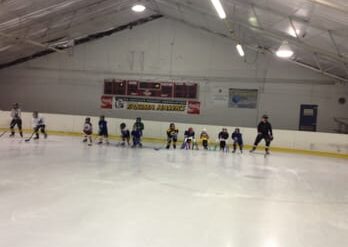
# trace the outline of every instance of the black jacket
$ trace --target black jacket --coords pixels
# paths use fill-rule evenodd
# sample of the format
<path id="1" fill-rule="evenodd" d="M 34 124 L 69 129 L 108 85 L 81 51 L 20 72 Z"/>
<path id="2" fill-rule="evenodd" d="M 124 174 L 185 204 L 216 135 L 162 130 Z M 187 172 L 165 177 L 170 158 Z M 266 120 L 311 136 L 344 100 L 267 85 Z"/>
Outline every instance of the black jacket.
<path id="1" fill-rule="evenodd" d="M 268 122 L 263 122 L 261 121 L 258 125 L 258 133 L 260 133 L 264 135 L 268 135 L 273 136 L 272 127 L 270 123 Z"/>
<path id="2" fill-rule="evenodd" d="M 218 136 L 219 139 L 222 139 L 227 140 L 229 137 L 229 133 L 227 132 L 220 132 Z"/>

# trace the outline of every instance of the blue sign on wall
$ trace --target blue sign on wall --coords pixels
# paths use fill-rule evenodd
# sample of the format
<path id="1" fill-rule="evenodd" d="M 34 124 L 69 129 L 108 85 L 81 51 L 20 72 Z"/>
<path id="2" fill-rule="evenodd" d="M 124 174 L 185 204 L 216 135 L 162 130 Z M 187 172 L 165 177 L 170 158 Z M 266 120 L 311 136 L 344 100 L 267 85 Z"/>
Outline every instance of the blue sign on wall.
<path id="1" fill-rule="evenodd" d="M 257 106 L 258 90 L 254 89 L 229 89 L 229 107 L 232 108 L 244 108 L 255 109 Z"/>

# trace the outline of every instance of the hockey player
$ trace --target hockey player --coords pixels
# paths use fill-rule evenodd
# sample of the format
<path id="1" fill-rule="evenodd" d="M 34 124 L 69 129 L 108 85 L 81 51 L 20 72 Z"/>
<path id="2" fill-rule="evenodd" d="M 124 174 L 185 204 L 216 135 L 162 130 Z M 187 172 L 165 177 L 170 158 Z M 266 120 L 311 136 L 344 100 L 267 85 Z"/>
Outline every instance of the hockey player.
<path id="1" fill-rule="evenodd" d="M 83 126 L 83 131 L 84 137 L 83 142 L 86 143 L 88 142 L 88 146 L 92 146 L 92 139 L 93 129 L 90 117 L 88 117 L 85 119 L 84 128 Z"/>
<path id="2" fill-rule="evenodd" d="M 141 118 L 137 116 L 136 121 L 133 125 L 133 128 L 132 132 L 134 131 L 138 132 L 137 136 L 138 134 L 140 135 L 139 138 L 138 143 L 139 141 L 140 146 L 142 146 L 141 139 L 143 135 L 144 127 L 144 125 Z"/>
<path id="3" fill-rule="evenodd" d="M 14 137 L 15 135 L 14 127 L 17 125 L 19 132 L 21 137 L 23 137 L 22 127 L 21 110 L 18 103 L 16 103 L 13 106 L 12 110 L 11 108 L 11 117 L 12 119 L 10 124 L 10 128 L 11 132 L 10 137 Z"/>
<path id="4" fill-rule="evenodd" d="M 126 126 L 125 122 L 120 124 L 121 136 L 122 140 L 121 145 L 124 146 L 125 146 L 126 141 L 129 147 L 130 145 L 130 132 Z"/>
<path id="5" fill-rule="evenodd" d="M 168 130 L 167 131 L 167 144 L 166 148 L 169 149 L 172 142 L 173 142 L 173 148 L 176 149 L 176 144 L 179 131 L 178 128 L 177 130 L 174 123 L 171 123 Z"/>
<path id="6" fill-rule="evenodd" d="M 184 143 L 182 145 L 182 149 L 193 149 L 196 144 L 195 135 L 195 133 L 192 127 L 189 128 L 189 129 L 185 131 L 184 136 Z"/>
<path id="7" fill-rule="evenodd" d="M 209 136 L 206 129 L 203 129 L 200 135 L 200 140 L 201 138 L 203 148 L 206 150 L 208 150 L 209 146 L 208 148 L 209 144 Z"/>
<path id="8" fill-rule="evenodd" d="M 45 126 L 44 118 L 36 111 L 34 112 L 33 113 L 33 118 L 32 120 L 33 128 L 35 135 L 34 140 L 40 139 L 39 138 L 39 130 L 43 134 L 45 139 L 47 138 L 47 134 L 45 130 L 46 124 Z"/>
<path id="9" fill-rule="evenodd" d="M 141 138 L 142 134 L 141 130 L 136 128 L 136 126 L 133 126 L 133 129 L 131 133 L 132 137 L 132 138 L 133 143 L 132 148 L 138 147 L 136 146 L 142 147 Z"/>
<path id="10" fill-rule="evenodd" d="M 268 121 L 268 117 L 267 115 L 263 115 L 261 121 L 258 125 L 257 130 L 258 130 L 258 134 L 254 143 L 254 145 L 250 152 L 254 152 L 256 149 L 258 144 L 264 139 L 266 143 L 265 152 L 267 154 L 269 154 L 269 150 L 270 144 L 273 139 L 273 135 L 272 128 L 271 124 Z"/>
<path id="11" fill-rule="evenodd" d="M 133 130 L 136 129 L 134 130 L 140 131 L 142 137 L 143 133 L 144 127 L 144 125 L 141 118 L 139 116 L 138 118 L 137 116 L 136 121 L 133 126 Z"/>
<path id="12" fill-rule="evenodd" d="M 99 140 L 98 144 L 102 144 L 104 139 L 105 141 L 105 142 L 108 146 L 109 144 L 108 136 L 108 132 L 107 121 L 105 120 L 105 116 L 101 115 L 100 118 L 98 125 L 99 125 L 99 130 L 98 137 L 99 135 Z"/>
<path id="13" fill-rule="evenodd" d="M 220 151 L 227 151 L 227 141 L 229 137 L 229 134 L 226 128 L 223 128 L 221 132 L 218 134 L 218 138 L 220 147 Z"/>
<path id="14" fill-rule="evenodd" d="M 233 153 L 237 152 L 236 151 L 237 146 L 238 144 L 241 153 L 243 153 L 243 140 L 241 132 L 240 134 L 240 129 L 238 128 L 237 127 L 233 133 L 232 132 L 233 148 Z"/>

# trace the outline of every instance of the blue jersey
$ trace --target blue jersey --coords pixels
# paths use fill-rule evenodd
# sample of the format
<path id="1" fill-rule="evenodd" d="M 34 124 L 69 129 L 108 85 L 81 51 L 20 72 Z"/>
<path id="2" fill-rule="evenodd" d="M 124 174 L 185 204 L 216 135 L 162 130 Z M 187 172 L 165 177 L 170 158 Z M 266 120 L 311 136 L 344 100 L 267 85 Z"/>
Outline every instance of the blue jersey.
<path id="1" fill-rule="evenodd" d="M 233 132 L 232 137 L 232 139 L 236 142 L 240 144 L 243 144 L 242 134 L 241 133 Z"/>
<path id="2" fill-rule="evenodd" d="M 108 134 L 107 121 L 103 120 L 100 120 L 98 124 L 99 126 L 99 135 L 102 136 L 108 137 Z"/>
<path id="3" fill-rule="evenodd" d="M 107 121 L 103 120 L 100 120 L 99 123 L 99 130 L 102 131 L 107 131 Z"/>
<path id="4" fill-rule="evenodd" d="M 142 135 L 141 131 L 139 130 L 133 130 L 131 133 L 133 138 L 138 139 L 140 139 Z"/>

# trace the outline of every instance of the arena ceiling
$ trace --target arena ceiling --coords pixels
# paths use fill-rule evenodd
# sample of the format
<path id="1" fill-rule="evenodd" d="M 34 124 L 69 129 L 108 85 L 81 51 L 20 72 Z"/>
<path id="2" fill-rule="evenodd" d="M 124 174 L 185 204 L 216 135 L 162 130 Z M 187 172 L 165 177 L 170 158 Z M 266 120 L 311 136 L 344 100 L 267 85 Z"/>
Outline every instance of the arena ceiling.
<path id="1" fill-rule="evenodd" d="M 67 47 L 79 44 L 79 40 L 85 39 L 99 33 L 107 32 L 111 30 L 119 30 L 130 25 L 136 25 L 159 18 L 169 18 L 223 37 L 233 39 L 235 43 L 241 43 L 247 53 L 250 50 L 274 54 L 283 42 L 287 41 L 295 53 L 288 61 L 338 80 L 348 82 L 348 15 L 348 1 L 342 0 L 220 0 L 228 16 L 224 21 L 219 18 L 210 0 L 53 0 L 0 0 L 0 67 L 4 68 L 20 62 L 25 58 L 35 57 L 35 54 L 42 54 L 46 51 L 55 52 L 64 52 Z M 145 12 L 135 14 L 130 8 L 138 2 L 148 7 Z M 231 49 L 236 48 L 231 45 Z"/>

